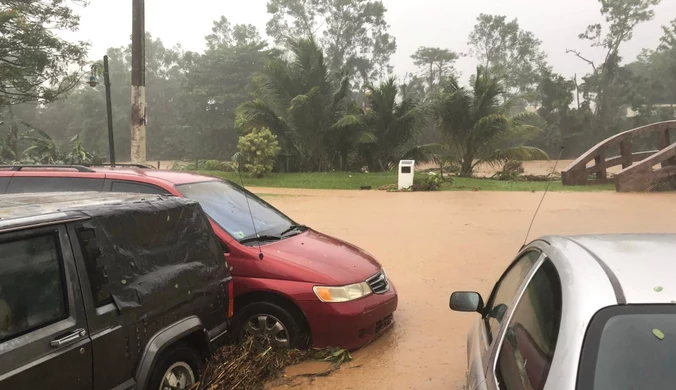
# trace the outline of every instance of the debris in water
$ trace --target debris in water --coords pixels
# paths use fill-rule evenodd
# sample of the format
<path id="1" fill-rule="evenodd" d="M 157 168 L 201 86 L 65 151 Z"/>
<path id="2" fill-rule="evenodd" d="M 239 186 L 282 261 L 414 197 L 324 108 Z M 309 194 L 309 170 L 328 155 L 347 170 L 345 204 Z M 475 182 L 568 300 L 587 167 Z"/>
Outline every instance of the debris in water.
<path id="1" fill-rule="evenodd" d="M 295 350 L 290 349 L 284 350 L 271 349 L 270 347 L 264 348 L 252 338 L 247 338 L 240 344 L 226 346 L 216 351 L 206 366 L 201 376 L 202 381 L 195 386 L 194 390 L 247 389 L 262 389 L 267 381 L 283 377 L 283 372 L 286 367 L 310 360 L 322 360 L 331 362 L 331 368 L 320 373 L 309 375 L 298 375 L 304 377 L 310 376 L 314 377 L 325 376 L 339 368 L 340 364 L 351 361 L 352 356 L 344 349 L 329 348 L 325 349 Z M 295 378 L 283 378 L 290 381 Z"/>
<path id="2" fill-rule="evenodd" d="M 653 329 L 652 332 L 654 336 L 660 340 L 663 340 L 665 336 L 663 332 L 661 330 L 657 329 Z"/>

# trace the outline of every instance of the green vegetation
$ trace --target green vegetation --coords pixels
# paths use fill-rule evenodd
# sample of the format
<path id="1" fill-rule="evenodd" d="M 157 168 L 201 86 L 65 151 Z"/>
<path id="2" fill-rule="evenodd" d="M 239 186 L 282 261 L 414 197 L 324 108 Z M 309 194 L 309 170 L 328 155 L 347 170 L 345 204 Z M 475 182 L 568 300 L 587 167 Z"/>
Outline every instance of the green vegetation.
<path id="1" fill-rule="evenodd" d="M 168 47 L 148 33 L 146 37 L 147 106 L 151 108 L 147 131 L 148 158 L 155 160 L 208 161 L 193 169 L 231 171 L 227 162 L 237 151 L 238 140 L 257 128 L 268 128 L 278 139 L 280 151 L 276 158 L 248 166 L 254 176 L 272 172 L 387 171 L 402 158 L 433 161 L 462 176 L 472 177 L 475 161 L 498 163 L 556 156 L 564 146 L 562 158 L 575 158 L 605 137 L 639 126 L 676 117 L 676 19 L 665 26 L 659 42 L 648 42 L 637 59 L 626 58 L 626 47 L 636 28 L 653 19 L 660 0 L 599 0 L 597 22 L 588 26 L 567 51 L 588 66 L 586 74 L 559 74 L 549 62 L 540 38 L 504 15 L 479 14 L 464 47 L 432 47 L 421 41 L 409 54 L 416 71 L 410 74 L 395 74 L 390 60 L 398 47 L 391 33 L 384 0 L 267 0 L 268 23 L 264 32 L 249 24 L 231 24 L 226 17 L 217 17 L 202 52 L 184 51 L 180 46 Z M 108 153 L 105 103 L 102 83 L 93 88 L 88 85 L 87 43 L 70 43 L 57 37 L 57 30 L 77 29 L 79 21 L 74 8 L 87 2 L 82 0 L 5 0 L 0 5 L 0 65 L 0 152 L 6 161 L 18 161 L 27 149 L 36 161 L 65 161 L 56 150 L 77 138 L 74 156 L 87 150 L 102 156 Z M 108 48 L 117 161 L 130 158 L 129 111 L 131 46 Z M 23 122 L 45 131 L 53 141 L 48 146 L 21 136 L 19 126 Z M 466 53 L 480 64 L 476 74 L 460 76 L 454 66 Z M 634 150 L 655 150 L 655 137 L 635 140 Z M 339 183 L 319 187 L 354 188 L 351 182 Z M 599 61 L 585 52 L 592 49 L 604 55 Z M 300 185 L 309 179 L 292 179 L 291 187 Z M 514 182 L 517 188 L 541 185 Z M 478 188 L 513 186 L 508 182 Z M 501 178 L 511 178 L 511 172 L 503 172 Z"/>
<path id="2" fill-rule="evenodd" d="M 290 188 L 315 189 L 335 189 L 358 190 L 363 186 L 371 186 L 374 191 L 383 186 L 397 184 L 396 170 L 387 172 L 367 173 L 333 172 L 321 173 L 273 173 L 260 179 L 254 179 L 244 178 L 244 186 L 251 187 Z M 547 182 L 511 181 L 502 181 L 491 179 L 453 177 L 453 184 L 445 183 L 440 186 L 443 191 L 542 191 L 546 188 Z M 576 191 L 583 192 L 606 191 L 614 191 L 614 185 L 568 186 L 563 186 L 561 182 L 556 181 L 550 183 L 550 191 Z M 234 172 L 200 171 L 196 173 L 227 179 L 240 184 L 240 179 L 238 174 Z M 424 173 L 417 173 L 416 177 L 426 174 Z"/>
<path id="3" fill-rule="evenodd" d="M 265 128 L 261 129 L 255 129 L 239 138 L 238 148 L 239 152 L 232 159 L 241 164 L 251 177 L 259 178 L 273 170 L 275 160 L 280 150 L 279 144 L 276 136 L 271 133 L 269 129 Z"/>

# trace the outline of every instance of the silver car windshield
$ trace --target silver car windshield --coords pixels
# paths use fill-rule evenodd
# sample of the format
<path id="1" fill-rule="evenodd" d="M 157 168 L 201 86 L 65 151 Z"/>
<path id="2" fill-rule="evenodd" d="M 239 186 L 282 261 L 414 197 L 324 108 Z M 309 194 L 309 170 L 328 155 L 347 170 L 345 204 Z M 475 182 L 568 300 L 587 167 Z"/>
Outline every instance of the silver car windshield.
<path id="1" fill-rule="evenodd" d="M 295 223 L 290 219 L 267 203 L 242 187 L 226 181 L 207 181 L 176 186 L 177 190 L 185 197 L 199 202 L 209 217 L 235 239 L 239 241 L 249 239 L 257 235 L 279 235 Z M 252 215 L 255 228 L 252 223 Z"/>
<path id="2" fill-rule="evenodd" d="M 653 305 L 649 306 L 628 306 L 603 309 L 594 319 L 587 336 L 580 365 L 580 375 L 577 389 L 595 389 L 599 390 L 612 389 L 674 389 L 676 385 L 676 370 L 673 365 L 676 359 L 676 305 Z"/>

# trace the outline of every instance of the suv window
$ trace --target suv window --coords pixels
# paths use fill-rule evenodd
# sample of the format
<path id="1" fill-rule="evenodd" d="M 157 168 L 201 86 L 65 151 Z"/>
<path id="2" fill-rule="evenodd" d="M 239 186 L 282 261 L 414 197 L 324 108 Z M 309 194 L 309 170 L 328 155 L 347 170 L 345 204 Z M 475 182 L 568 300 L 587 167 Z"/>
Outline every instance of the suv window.
<path id="1" fill-rule="evenodd" d="M 168 192 L 158 187 L 151 185 L 140 184 L 127 181 L 113 181 L 112 183 L 111 192 L 137 193 L 150 194 L 167 194 Z"/>
<path id="2" fill-rule="evenodd" d="M 496 374 L 502 388 L 510 390 L 521 389 L 531 389 L 536 390 L 543 389 L 547 378 L 558 338 L 562 309 L 561 284 L 559 276 L 554 265 L 550 260 L 546 260 L 533 276 L 516 307 L 505 334 L 499 354 Z"/>
<path id="3" fill-rule="evenodd" d="M 517 291 L 540 256 L 540 252 L 536 250 L 532 250 L 525 253 L 515 261 L 514 261 L 495 286 L 486 307 L 486 315 L 485 322 L 488 329 L 488 334 L 489 342 L 496 338 L 504 316 L 510 306 L 516 297 Z"/>
<path id="4" fill-rule="evenodd" d="M 43 192 L 72 191 L 102 191 L 104 180 L 95 178 L 43 177 L 18 177 L 14 176 L 11 180 L 7 189 L 7 194 L 18 193 Z"/>
<path id="5" fill-rule="evenodd" d="M 8 177 L 0 177 L 0 194 L 5 193 L 6 188 L 10 181 L 10 178 Z"/>
<path id="6" fill-rule="evenodd" d="M 63 278 L 62 263 L 57 234 L 52 234 L 4 242 L 0 242 L 0 342 L 26 333 L 61 320 L 67 317 L 67 307 Z"/>
<path id="7" fill-rule="evenodd" d="M 577 389 L 673 389 L 676 382 L 676 371 L 672 368 L 676 357 L 676 305 L 632 305 L 614 306 L 600 310 L 593 318 L 587 332 L 583 346 Z"/>

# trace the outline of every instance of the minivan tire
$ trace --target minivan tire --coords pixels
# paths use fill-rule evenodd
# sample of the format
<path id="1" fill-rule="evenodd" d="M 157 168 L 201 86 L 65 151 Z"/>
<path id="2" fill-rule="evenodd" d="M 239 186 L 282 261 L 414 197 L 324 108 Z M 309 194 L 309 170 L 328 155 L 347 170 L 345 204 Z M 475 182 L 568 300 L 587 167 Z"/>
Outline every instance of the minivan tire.
<path id="1" fill-rule="evenodd" d="M 283 307 L 274 303 L 266 302 L 254 302 L 243 307 L 236 315 L 234 322 L 234 334 L 239 340 L 243 340 L 247 335 L 247 330 L 257 331 L 263 326 L 269 328 L 254 335 L 254 339 L 261 348 L 265 349 L 269 346 L 285 348 L 307 348 L 309 339 L 300 322 L 290 311 Z M 285 338 L 289 341 L 286 343 L 278 341 Z M 280 331 L 282 327 L 285 331 Z"/>
<path id="2" fill-rule="evenodd" d="M 160 388 L 165 375 L 172 366 L 176 366 L 177 370 L 184 370 L 191 378 L 192 383 L 188 383 L 185 389 L 191 389 L 195 383 L 199 380 L 199 370 L 201 366 L 201 361 L 196 352 L 188 343 L 181 343 L 170 348 L 165 352 L 161 356 L 154 369 L 150 378 L 149 384 L 146 390 L 163 390 Z"/>

